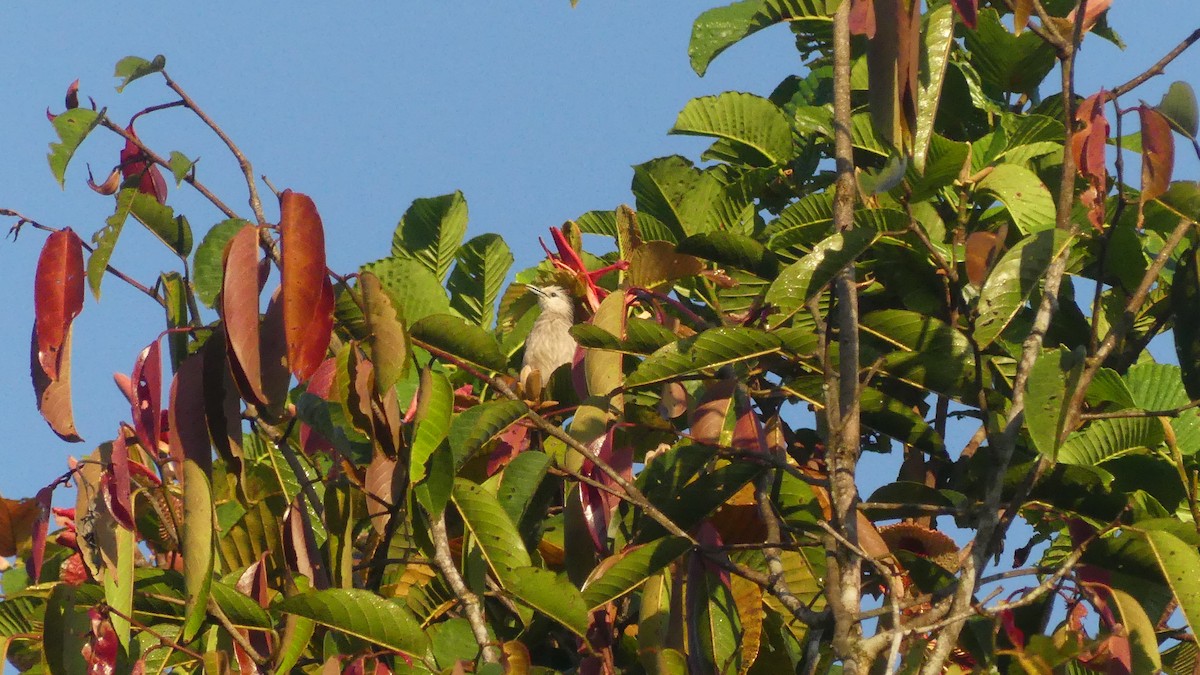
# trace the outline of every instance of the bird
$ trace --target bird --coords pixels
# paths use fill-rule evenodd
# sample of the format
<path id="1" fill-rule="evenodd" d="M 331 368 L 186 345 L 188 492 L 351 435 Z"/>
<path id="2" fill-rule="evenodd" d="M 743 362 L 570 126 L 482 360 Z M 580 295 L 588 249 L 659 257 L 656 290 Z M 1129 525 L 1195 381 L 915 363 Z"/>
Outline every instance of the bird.
<path id="1" fill-rule="evenodd" d="M 565 288 L 557 285 L 537 286 L 528 284 L 527 289 L 536 296 L 542 312 L 535 321 L 525 343 L 525 349 L 520 378 L 527 388 L 532 384 L 531 378 L 535 371 L 539 374 L 535 388 L 539 389 L 557 368 L 573 361 L 577 344 L 568 331 L 574 323 L 574 301 Z"/>

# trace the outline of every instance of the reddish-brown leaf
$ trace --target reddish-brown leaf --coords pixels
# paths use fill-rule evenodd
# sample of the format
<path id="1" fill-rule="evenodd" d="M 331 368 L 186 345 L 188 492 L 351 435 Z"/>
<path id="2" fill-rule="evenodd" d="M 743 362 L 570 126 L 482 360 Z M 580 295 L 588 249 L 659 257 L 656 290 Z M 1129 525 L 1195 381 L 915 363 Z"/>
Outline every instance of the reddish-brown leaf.
<path id="1" fill-rule="evenodd" d="M 206 474 L 211 474 L 211 448 L 206 420 L 204 360 L 207 354 L 199 353 L 185 359 L 176 373 L 171 384 L 168 417 L 170 454 L 177 468 L 182 467 L 185 459 L 193 460 Z M 182 478 L 183 471 L 176 470 Z"/>
<path id="2" fill-rule="evenodd" d="M 130 472 L 130 460 L 126 436 L 127 428 L 123 424 L 111 446 L 110 464 L 104 480 L 106 504 L 119 525 L 131 531 L 135 529 L 132 504 L 132 488 Z"/>
<path id="3" fill-rule="evenodd" d="M 52 380 L 58 380 L 61 359 L 69 327 L 82 308 L 84 293 L 84 265 L 81 240 L 69 227 L 49 235 L 40 254 L 35 274 L 35 327 L 37 358 L 47 376 Z"/>
<path id="4" fill-rule="evenodd" d="M 868 44 L 869 105 L 875 127 L 882 136 L 897 146 L 903 148 L 909 145 L 916 120 L 916 106 L 920 45 L 920 1 L 909 4 L 909 0 L 875 0 L 874 4 L 877 22 L 877 32 Z"/>
<path id="5" fill-rule="evenodd" d="M 135 362 L 131 379 L 133 386 L 132 417 L 136 435 L 143 448 L 149 453 L 156 454 L 161 434 L 161 405 L 162 369 L 160 342 L 156 339 L 140 352 Z"/>
<path id="6" fill-rule="evenodd" d="M 1097 230 L 1102 230 L 1106 219 L 1105 200 L 1108 191 L 1107 180 L 1106 154 L 1109 126 L 1103 111 L 1104 104 L 1107 98 L 1107 92 L 1103 90 L 1085 100 L 1076 111 L 1077 131 L 1071 136 L 1072 150 L 1078 172 L 1088 180 L 1088 187 L 1080 194 L 1080 201 L 1088 210 L 1089 220 Z"/>
<path id="7" fill-rule="evenodd" d="M 366 495 L 366 510 L 372 526 L 378 534 L 384 535 L 390 515 L 390 510 L 397 495 L 403 495 L 405 473 L 397 471 L 398 463 L 381 452 L 375 452 L 372 460 L 366 470 L 364 486 Z"/>
<path id="8" fill-rule="evenodd" d="M 978 0 L 952 0 L 952 4 L 955 10 L 962 19 L 965 25 L 972 29 L 976 29 L 978 12 Z"/>
<path id="9" fill-rule="evenodd" d="M 39 411 L 52 429 L 62 440 L 70 442 L 83 442 L 75 427 L 71 399 L 70 376 L 70 351 L 72 328 L 68 327 L 60 353 L 59 376 L 57 380 L 51 378 L 43 369 L 38 357 L 38 345 L 36 326 L 31 341 L 31 374 Z"/>
<path id="10" fill-rule="evenodd" d="M 19 500 L 0 498 L 0 557 L 7 557 L 15 555 L 26 542 L 31 541 L 35 525 L 42 516 L 42 508 L 37 499 L 30 498 Z"/>
<path id="11" fill-rule="evenodd" d="M 731 378 L 714 383 L 705 390 L 701 399 L 692 413 L 690 420 L 691 438 L 700 443 L 715 445 L 726 445 L 730 434 L 733 408 L 733 397 L 737 382 Z"/>
<path id="12" fill-rule="evenodd" d="M 283 533 L 283 544 L 285 556 L 289 566 L 293 571 L 311 578 L 314 589 L 321 590 L 329 588 L 330 583 L 324 561 L 316 542 L 303 493 L 297 495 L 285 511 Z"/>
<path id="13" fill-rule="evenodd" d="M 167 195 L 167 185 L 161 172 L 132 141 L 128 139 L 120 154 L 120 166 L 122 174 L 126 180 L 135 180 L 139 191 L 152 196 L 161 203 L 165 203 Z M 126 129 L 129 134 L 137 139 L 137 135 L 131 123 Z"/>
<path id="14" fill-rule="evenodd" d="M 1028 25 L 1032 9 L 1033 0 L 1015 0 L 1014 9 L 1014 33 L 1019 36 Z"/>
<path id="15" fill-rule="evenodd" d="M 1170 124 L 1166 117 L 1152 107 L 1142 104 L 1138 109 L 1141 123 L 1142 153 L 1142 179 L 1140 201 L 1142 205 L 1164 194 L 1168 189 L 1174 166 L 1174 141 Z"/>
<path id="16" fill-rule="evenodd" d="M 288 359 L 291 370 L 301 382 L 307 380 L 325 358 L 331 335 L 333 316 L 333 293 L 327 274 L 323 226 L 313 201 L 306 195 L 285 190 L 281 197 L 280 227 L 282 252 L 282 266 L 283 310 Z"/>
<path id="17" fill-rule="evenodd" d="M 875 37 L 877 27 L 875 13 L 874 0 L 852 0 L 849 19 L 851 32 L 856 35 L 864 35 L 871 39 Z"/>
<path id="18" fill-rule="evenodd" d="M 262 406 L 267 402 L 263 391 L 261 367 L 258 265 L 259 253 L 257 228 L 247 225 L 230 240 L 225 253 L 224 270 L 221 299 L 221 315 L 224 320 L 229 362 L 243 396 L 249 402 Z"/>
<path id="19" fill-rule="evenodd" d="M 977 288 L 982 286 L 985 281 L 994 259 L 997 248 L 997 236 L 994 232 L 980 231 L 968 236 L 965 244 L 966 254 L 965 264 L 968 281 Z"/>
<path id="20" fill-rule="evenodd" d="M 1089 0 L 1083 19 L 1083 24 L 1082 29 L 1084 33 L 1089 32 L 1098 20 L 1100 15 L 1107 11 L 1111 6 L 1113 0 Z M 1075 22 L 1077 8 L 1069 13 L 1066 20 L 1071 24 Z"/>
<path id="21" fill-rule="evenodd" d="M 40 509 L 38 518 L 33 527 L 31 549 L 28 571 L 35 584 L 39 581 L 48 533 L 49 520 L 52 510 L 52 501 L 54 484 L 40 489 L 35 497 Z"/>

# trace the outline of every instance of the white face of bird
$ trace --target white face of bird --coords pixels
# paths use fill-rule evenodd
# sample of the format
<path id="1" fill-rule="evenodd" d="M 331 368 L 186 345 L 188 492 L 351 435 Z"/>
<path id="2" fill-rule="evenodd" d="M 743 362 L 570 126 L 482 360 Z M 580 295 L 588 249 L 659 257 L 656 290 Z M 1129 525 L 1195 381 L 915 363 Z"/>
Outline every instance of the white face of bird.
<path id="1" fill-rule="evenodd" d="M 553 285 L 540 287 L 531 285 L 527 288 L 537 296 L 539 304 L 544 312 L 552 311 L 570 315 L 574 314 L 574 307 L 573 300 L 564 287 Z"/>

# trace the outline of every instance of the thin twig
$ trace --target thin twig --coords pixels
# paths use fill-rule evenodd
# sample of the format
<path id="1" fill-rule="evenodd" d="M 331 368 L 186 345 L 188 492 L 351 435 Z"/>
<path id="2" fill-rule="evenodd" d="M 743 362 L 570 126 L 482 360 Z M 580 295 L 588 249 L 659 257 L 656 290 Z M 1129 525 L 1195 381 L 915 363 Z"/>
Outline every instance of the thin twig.
<path id="1" fill-rule="evenodd" d="M 234 641 L 242 648 L 255 664 L 263 669 L 269 661 L 257 652 L 251 644 L 248 638 L 237 628 L 231 622 L 214 598 L 210 596 L 207 608 L 209 612 L 222 626 Z"/>
<path id="2" fill-rule="evenodd" d="M 1141 73 L 1125 83 L 1113 88 L 1109 93 L 1109 98 L 1114 99 L 1128 93 L 1153 77 L 1162 74 L 1167 66 L 1191 46 L 1200 39 L 1200 28 L 1193 32 L 1157 62 Z"/>
<path id="3" fill-rule="evenodd" d="M 14 210 L 0 208 L 0 216 L 14 217 L 19 220 L 9 231 L 15 241 L 22 226 L 26 224 L 43 231 L 52 232 L 61 231 L 56 228 L 42 224 Z M 135 280 L 111 265 L 106 265 L 104 270 L 154 300 L 162 306 L 166 306 L 166 301 L 152 289 Z M 81 240 L 81 245 L 89 254 L 94 252 L 94 248 Z"/>
<path id="4" fill-rule="evenodd" d="M 488 624 L 479 597 L 468 588 L 454 563 L 449 544 L 443 513 L 430 516 L 430 537 L 434 546 L 434 562 L 446 579 L 456 597 L 462 602 L 468 622 L 476 641 L 482 652 L 482 658 L 485 663 L 499 664 L 501 660 L 501 650 L 491 639 L 488 633 Z"/>
<path id="5" fill-rule="evenodd" d="M 267 223 L 259 196 L 251 163 L 233 141 L 215 121 L 211 119 L 179 85 L 171 79 L 165 70 L 161 73 L 168 87 L 180 97 L 186 106 L 202 120 L 226 145 L 237 161 L 244 175 L 249 193 L 249 204 L 255 216 L 258 225 L 266 225 Z"/>

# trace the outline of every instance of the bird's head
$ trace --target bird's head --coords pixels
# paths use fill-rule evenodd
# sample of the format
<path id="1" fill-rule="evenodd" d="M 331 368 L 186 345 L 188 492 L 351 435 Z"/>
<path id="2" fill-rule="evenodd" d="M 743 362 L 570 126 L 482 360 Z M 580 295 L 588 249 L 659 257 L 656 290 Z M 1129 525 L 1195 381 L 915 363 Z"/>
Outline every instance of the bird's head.
<path id="1" fill-rule="evenodd" d="M 574 300 L 564 287 L 556 285 L 541 286 L 529 285 L 527 287 L 537 298 L 543 312 L 552 312 L 562 314 L 569 317 L 574 317 Z"/>

